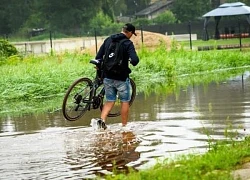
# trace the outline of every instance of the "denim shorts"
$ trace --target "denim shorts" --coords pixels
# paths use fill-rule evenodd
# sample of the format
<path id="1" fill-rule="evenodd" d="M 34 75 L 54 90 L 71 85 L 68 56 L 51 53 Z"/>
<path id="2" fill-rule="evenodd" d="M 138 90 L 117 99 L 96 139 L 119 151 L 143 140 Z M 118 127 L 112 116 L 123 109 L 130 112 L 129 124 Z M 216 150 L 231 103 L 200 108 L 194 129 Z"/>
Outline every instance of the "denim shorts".
<path id="1" fill-rule="evenodd" d="M 121 102 L 129 102 L 130 100 L 130 81 L 128 77 L 126 80 L 126 81 L 115 80 L 106 78 L 104 78 L 104 85 L 105 91 L 106 101 L 110 101 L 111 102 L 116 101 L 117 95 Z"/>

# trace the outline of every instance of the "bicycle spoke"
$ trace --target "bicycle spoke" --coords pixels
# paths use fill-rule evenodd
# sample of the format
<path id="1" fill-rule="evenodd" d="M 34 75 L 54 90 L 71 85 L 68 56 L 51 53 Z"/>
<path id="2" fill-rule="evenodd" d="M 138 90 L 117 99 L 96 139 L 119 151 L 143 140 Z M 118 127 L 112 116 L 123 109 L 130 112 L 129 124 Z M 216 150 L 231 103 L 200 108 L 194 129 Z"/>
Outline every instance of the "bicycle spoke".
<path id="1" fill-rule="evenodd" d="M 87 78 L 81 78 L 73 83 L 68 90 L 65 96 L 63 104 L 63 111 L 64 117 L 68 120 L 76 120 L 80 118 L 87 110 L 89 110 L 91 98 L 91 93 L 92 81 Z"/>

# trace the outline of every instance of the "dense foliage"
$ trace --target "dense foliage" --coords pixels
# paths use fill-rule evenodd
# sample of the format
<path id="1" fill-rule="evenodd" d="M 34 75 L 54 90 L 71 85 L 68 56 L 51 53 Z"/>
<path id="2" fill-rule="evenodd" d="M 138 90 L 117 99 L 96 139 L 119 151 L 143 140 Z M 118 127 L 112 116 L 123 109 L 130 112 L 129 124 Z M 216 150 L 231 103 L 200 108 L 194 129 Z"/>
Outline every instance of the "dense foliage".
<path id="1" fill-rule="evenodd" d="M 0 38 L 0 58 L 1 56 L 0 60 L 3 60 L 13 55 L 17 55 L 18 52 L 16 48 L 14 47 L 16 46 L 14 46 L 7 41 L 5 40 L 1 40 Z"/>
<path id="2" fill-rule="evenodd" d="M 111 19 L 112 23 L 115 23 L 115 16 L 122 14 L 133 14 L 138 10 L 145 8 L 149 4 L 150 0 L 137 0 L 136 3 L 132 0 L 95 0 L 94 2 L 91 0 L 79 0 L 75 1 L 71 0 L 58 1 L 44 0 L 22 0 L 18 1 L 14 0 L 2 0 L 0 4 L 0 34 L 9 34 L 19 32 L 27 33 L 27 32 L 34 28 L 43 28 L 48 29 L 59 32 L 70 33 L 69 31 L 73 29 L 76 31 L 82 30 L 86 32 L 89 27 L 89 23 L 98 13 L 102 12 Z"/>
<path id="3" fill-rule="evenodd" d="M 94 28 L 97 28 L 93 22 L 93 18 L 97 22 L 103 21 L 99 14 L 103 14 L 106 20 L 108 17 L 108 23 L 104 22 L 102 23 L 106 28 L 117 23 L 117 16 L 126 16 L 129 21 L 135 21 L 135 13 L 141 11 L 151 3 L 151 0 L 94 0 L 96 1 L 88 0 L 66 0 L 62 1 L 40 0 L 2 0 L 0 4 L 0 35 L 16 34 L 16 36 L 26 35 L 33 29 L 41 28 L 68 35 L 85 35 L 92 32 Z M 152 21 L 155 23 L 166 24 L 176 22 L 183 22 L 198 19 L 206 12 L 218 6 L 218 0 L 209 1 L 205 0 L 198 0 L 194 1 L 190 0 L 174 0 L 172 5 L 169 8 L 169 13 Z M 148 19 L 139 20 L 142 23 L 149 24 Z M 242 0 L 245 4 L 250 5 L 250 0 Z M 237 2 L 234 0 L 228 0 L 225 2 Z M 111 27 L 111 31 L 113 27 Z"/>
<path id="4" fill-rule="evenodd" d="M 173 4 L 173 13 L 176 15 L 177 19 L 183 22 L 191 21 L 196 19 L 200 19 L 202 15 L 211 10 L 211 5 L 210 1 L 204 0 L 195 0 L 197 1 L 189 0 L 184 1 L 182 0 L 175 0 Z M 200 8 L 197 8 L 198 7 Z"/>

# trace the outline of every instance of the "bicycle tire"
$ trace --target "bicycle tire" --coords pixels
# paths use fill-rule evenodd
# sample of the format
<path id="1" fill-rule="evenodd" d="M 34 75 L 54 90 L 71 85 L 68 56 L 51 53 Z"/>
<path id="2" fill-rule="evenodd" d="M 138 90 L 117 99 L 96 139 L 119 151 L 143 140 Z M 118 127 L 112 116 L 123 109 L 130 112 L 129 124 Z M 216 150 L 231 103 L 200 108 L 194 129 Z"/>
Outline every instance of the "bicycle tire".
<path id="1" fill-rule="evenodd" d="M 92 92 L 93 82 L 88 78 L 80 78 L 73 82 L 72 84 L 68 89 L 65 95 L 63 100 L 62 109 L 63 115 L 66 120 L 73 121 L 80 119 L 84 114 L 86 111 L 90 109 L 92 97 Z"/>
<path id="2" fill-rule="evenodd" d="M 130 107 L 133 103 L 136 95 L 136 85 L 134 81 L 130 78 L 128 79 L 130 79 L 130 83 L 131 87 L 130 86 L 131 93 L 130 102 L 129 100 L 129 105 Z M 116 104 L 113 106 L 119 106 L 116 109 L 113 107 L 111 111 L 108 115 L 108 117 L 116 117 L 121 115 L 120 108 L 120 104 L 119 100 L 116 101 L 117 105 Z M 101 112 L 102 111 L 105 101 L 104 103 L 104 100 L 100 107 Z"/>

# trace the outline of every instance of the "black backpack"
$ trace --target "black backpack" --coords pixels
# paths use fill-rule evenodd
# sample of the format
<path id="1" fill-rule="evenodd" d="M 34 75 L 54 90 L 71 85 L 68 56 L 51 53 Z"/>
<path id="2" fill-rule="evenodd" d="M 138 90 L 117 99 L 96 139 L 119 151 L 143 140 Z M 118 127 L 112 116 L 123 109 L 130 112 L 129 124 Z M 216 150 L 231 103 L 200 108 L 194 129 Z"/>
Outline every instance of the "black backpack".
<path id="1" fill-rule="evenodd" d="M 109 72 L 115 74 L 119 74 L 124 72 L 123 65 L 122 67 L 123 57 L 124 49 L 122 45 L 122 43 L 128 40 L 126 38 L 119 41 L 111 41 L 111 42 L 108 48 L 105 53 L 104 58 L 104 62 L 103 66 L 104 72 Z"/>

